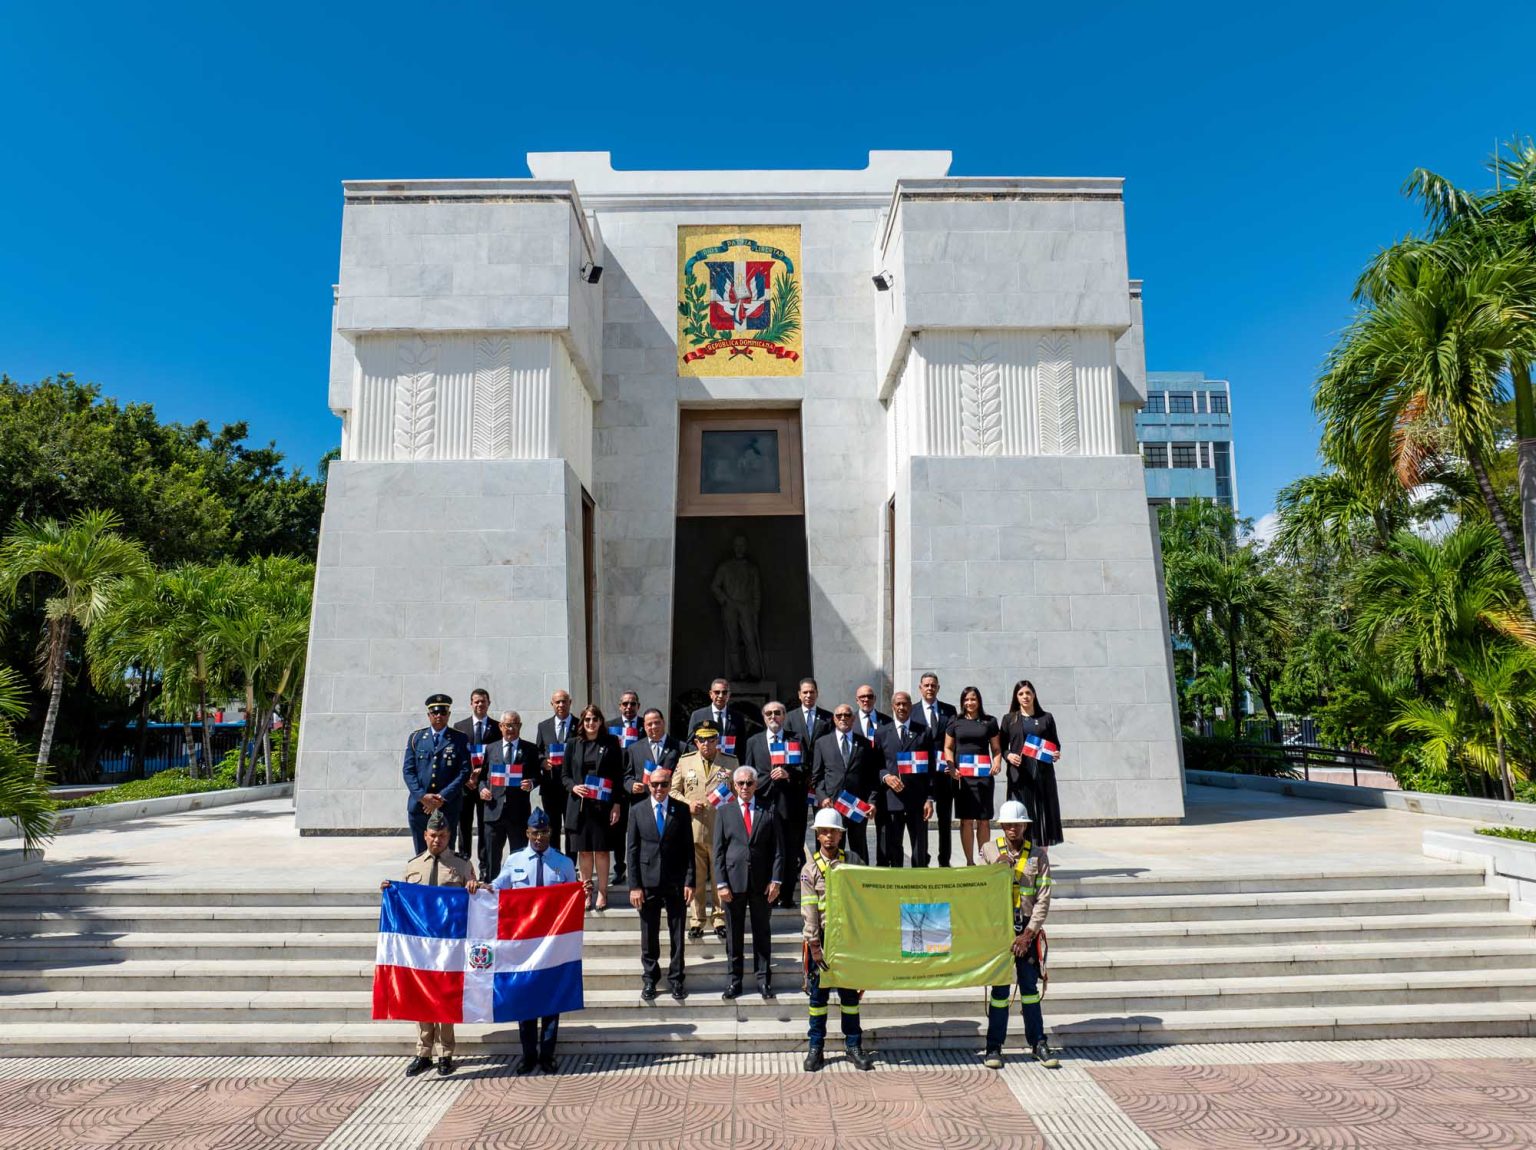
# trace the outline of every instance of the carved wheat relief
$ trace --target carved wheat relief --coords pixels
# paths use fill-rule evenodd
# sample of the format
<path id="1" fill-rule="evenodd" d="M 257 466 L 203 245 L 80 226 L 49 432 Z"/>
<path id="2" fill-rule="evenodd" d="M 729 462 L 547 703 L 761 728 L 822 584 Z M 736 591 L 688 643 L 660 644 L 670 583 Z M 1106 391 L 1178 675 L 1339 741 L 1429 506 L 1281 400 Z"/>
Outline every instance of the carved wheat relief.
<path id="1" fill-rule="evenodd" d="M 511 433 L 511 342 L 506 336 L 481 338 L 477 343 L 474 381 L 473 428 L 473 453 L 476 458 L 500 458 L 508 452 Z"/>
<path id="2" fill-rule="evenodd" d="M 1040 449 L 1043 455 L 1077 454 L 1079 450 L 1078 416 L 1071 341 L 1064 336 L 1049 334 L 1041 338 L 1037 348 Z"/>
<path id="3" fill-rule="evenodd" d="M 1002 399 L 1001 374 L 996 345 L 992 343 L 967 342 L 961 346 L 960 383 L 961 417 L 961 445 L 963 454 L 988 456 L 1001 454 L 1002 440 Z"/>
<path id="4" fill-rule="evenodd" d="M 430 459 L 434 449 L 437 412 L 436 343 L 417 337 L 400 344 L 396 385 L 394 436 L 395 458 Z"/>

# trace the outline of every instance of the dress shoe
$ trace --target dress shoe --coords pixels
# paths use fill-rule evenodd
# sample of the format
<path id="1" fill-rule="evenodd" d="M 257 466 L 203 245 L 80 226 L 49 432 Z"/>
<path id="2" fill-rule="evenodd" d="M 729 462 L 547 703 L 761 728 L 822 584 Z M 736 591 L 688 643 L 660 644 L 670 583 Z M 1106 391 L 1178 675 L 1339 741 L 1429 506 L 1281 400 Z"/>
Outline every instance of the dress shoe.
<path id="1" fill-rule="evenodd" d="M 541 1058 L 539 1061 L 540 1068 L 547 1074 L 553 1075 L 558 1073 L 559 1069 L 559 1065 L 557 1059 L 552 1055 Z"/>
<path id="2" fill-rule="evenodd" d="M 452 1056 L 443 1056 L 438 1060 L 437 1067 L 437 1074 L 444 1077 L 448 1076 L 453 1072 L 454 1066 L 454 1062 Z"/>
<path id="3" fill-rule="evenodd" d="M 740 987 L 729 987 L 723 992 L 721 996 L 723 1000 L 733 1000 L 739 997 L 742 992 Z"/>
<path id="4" fill-rule="evenodd" d="M 686 989 L 682 987 L 675 987 L 669 992 L 674 1001 L 681 1003 L 687 999 L 688 993 Z"/>
<path id="5" fill-rule="evenodd" d="M 698 927 L 693 928 L 689 928 L 687 936 L 689 940 L 694 941 L 703 939 L 703 929 Z"/>
<path id="6" fill-rule="evenodd" d="M 803 1062 L 803 1069 L 808 1072 L 820 1071 L 824 1064 L 823 1048 L 819 1046 L 811 1046 Z"/>
<path id="7" fill-rule="evenodd" d="M 874 1063 L 873 1057 L 858 1045 L 847 1050 L 847 1058 L 856 1068 L 862 1071 L 868 1071 L 873 1069 Z"/>
<path id="8" fill-rule="evenodd" d="M 771 987 L 767 986 L 760 987 L 761 998 L 766 1001 L 776 1000 L 777 996 Z"/>
<path id="9" fill-rule="evenodd" d="M 432 1064 L 431 1059 L 426 1056 L 416 1056 L 408 1065 L 404 1072 L 406 1077 L 414 1077 L 429 1068 Z"/>
<path id="10" fill-rule="evenodd" d="M 520 1076 L 529 1074 L 537 1067 L 538 1063 L 536 1057 L 524 1054 L 515 1066 L 515 1073 Z"/>
<path id="11" fill-rule="evenodd" d="M 726 938 L 726 930 L 724 926 L 718 926 L 714 928 L 715 937 L 723 942 Z"/>
<path id="12" fill-rule="evenodd" d="M 647 985 L 642 987 L 640 997 L 643 1003 L 653 1003 L 657 997 L 657 991 L 655 986 Z"/>

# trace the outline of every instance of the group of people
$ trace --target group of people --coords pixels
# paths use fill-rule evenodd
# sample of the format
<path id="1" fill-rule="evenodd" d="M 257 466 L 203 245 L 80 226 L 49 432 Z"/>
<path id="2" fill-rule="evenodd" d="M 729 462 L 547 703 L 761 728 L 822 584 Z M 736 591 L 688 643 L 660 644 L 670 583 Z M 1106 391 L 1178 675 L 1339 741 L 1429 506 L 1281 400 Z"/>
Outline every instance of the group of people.
<path id="1" fill-rule="evenodd" d="M 488 693 L 479 688 L 471 695 L 471 717 L 449 727 L 452 699 L 435 694 L 426 701 L 428 725 L 410 735 L 403 763 L 415 850 L 405 880 L 506 888 L 581 881 L 592 913 L 607 910 L 610 877 L 624 886 L 641 922 L 641 1000 L 652 1005 L 659 995 L 661 916 L 666 913 L 670 948 L 665 980 L 672 999 L 686 1000 L 685 943 L 711 929 L 727 946 L 727 1001 L 743 994 L 746 934 L 750 925 L 755 985 L 762 998 L 772 1000 L 771 907 L 800 907 L 804 928 L 804 986 L 810 998 L 808 1071 L 822 1066 L 830 988 L 821 988 L 821 916 L 827 872 L 844 862 L 865 863 L 873 823 L 877 866 L 929 866 L 928 823 L 938 815 L 939 866 L 951 865 L 952 823 L 958 821 L 965 865 L 1007 863 L 1014 874 L 1017 979 L 1031 1050 L 1045 1066 L 1058 1064 L 1045 1041 L 1038 992 L 1050 879 L 1046 848 L 1062 841 L 1054 768 L 1061 756 L 1055 723 L 1026 679 L 1016 684 L 1009 712 L 999 721 L 986 714 L 979 689 L 966 686 L 956 707 L 938 700 L 938 676 L 925 674 L 916 703 L 905 690 L 891 693 L 889 713 L 877 709 L 873 687 L 857 687 L 853 702 L 822 709 L 815 679 L 800 681 L 796 707 L 772 700 L 760 706 L 761 724 L 733 709 L 728 680 L 711 683 L 709 704 L 690 714 L 686 741 L 671 737 L 661 709 L 641 710 L 637 692 L 624 691 L 613 723 L 592 703 L 573 716 L 569 692 L 557 690 L 532 742 L 521 737 L 521 716 L 509 710 L 492 720 Z M 520 1072 L 554 1072 L 558 1016 L 523 1022 Z M 453 1028 L 422 1023 L 411 1076 L 438 1061 L 439 1074 L 452 1072 Z M 838 988 L 848 1058 L 863 1070 L 872 1064 L 862 1049 L 857 989 Z M 1001 1066 L 1010 986 L 991 993 L 985 1064 Z M 1005 775 L 1007 800 L 994 821 L 996 776 Z M 807 822 L 813 822 L 815 842 L 806 858 Z"/>

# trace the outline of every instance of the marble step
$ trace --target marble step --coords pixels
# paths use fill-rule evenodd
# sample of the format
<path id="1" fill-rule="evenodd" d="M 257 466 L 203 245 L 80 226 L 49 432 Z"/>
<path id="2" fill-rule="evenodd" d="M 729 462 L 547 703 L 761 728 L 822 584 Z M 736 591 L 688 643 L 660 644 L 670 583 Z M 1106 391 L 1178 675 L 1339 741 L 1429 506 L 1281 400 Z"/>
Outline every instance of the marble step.
<path id="1" fill-rule="evenodd" d="M 1068 868 L 1056 871 L 1056 894 L 1060 899 L 1144 897 L 1190 898 L 1203 896 L 1389 890 L 1412 888 L 1483 888 L 1483 871 L 1455 864 L 1428 861 L 1421 866 L 1361 866 L 1346 872 L 1275 866 L 1249 873 L 1160 872 L 1141 875 L 1078 875 Z M 254 887 L 211 887 L 133 882 L 63 886 L 53 881 L 24 880 L 0 885 L 0 912 L 31 908 L 171 905 L 176 906 L 377 906 L 378 890 L 367 887 L 349 889 L 318 885 L 278 890 Z"/>
<path id="2" fill-rule="evenodd" d="M 1335 1006 L 1464 1004 L 1474 1002 L 1536 1001 L 1536 971 L 1521 969 L 1500 971 L 1434 972 L 1400 975 L 1287 976 L 1275 978 L 1148 981 L 1076 984 L 1053 981 L 1046 995 L 1050 1014 L 1135 1016 L 1171 1012 L 1254 1010 Z M 365 979 L 357 979 L 348 990 L 139 990 L 128 993 L 118 990 L 32 991 L 8 994 L 4 1003 L 13 1020 L 28 1018 L 40 1025 L 93 1021 L 158 1023 L 313 1022 L 365 1022 L 371 1019 L 372 995 Z M 803 1018 L 807 1002 L 791 972 L 779 972 L 777 1001 L 763 1001 L 754 993 L 729 1003 L 720 998 L 721 980 L 690 975 L 690 997 L 681 1005 L 671 1000 L 663 984 L 659 998 L 651 1006 L 640 1002 L 638 970 L 629 970 L 626 984 L 609 990 L 587 986 L 584 1018 L 594 1021 L 627 1020 L 641 1025 L 657 1019 L 699 1020 L 736 1012 L 746 1018 Z M 865 1020 L 910 1016 L 962 1018 L 982 1009 L 983 989 L 869 992 L 862 1007 Z"/>
<path id="3" fill-rule="evenodd" d="M 1536 1032 L 1536 999 L 1439 1005 L 1430 1013 L 1415 1004 L 1306 1007 L 1239 1011 L 1195 1011 L 1108 1018 L 1050 1010 L 1046 1020 L 1054 1041 L 1068 1053 L 1076 1046 L 1324 1040 L 1406 1037 L 1530 1036 Z M 415 1032 L 409 1023 L 243 1023 L 209 1024 L 111 1022 L 68 1023 L 46 1026 L 8 1020 L 0 1025 L 0 1044 L 9 1056 L 130 1055 L 173 1056 L 226 1055 L 409 1055 Z M 799 1050 L 804 1048 L 804 1018 L 757 1018 L 741 1014 L 681 1024 L 658 1013 L 656 1022 L 597 1022 L 572 1013 L 561 1022 L 561 1053 L 716 1053 Z M 898 1016 L 871 1025 L 866 1042 L 873 1051 L 945 1048 L 980 1049 L 983 1019 Z M 460 1057 L 471 1058 L 478 1052 L 505 1054 L 518 1049 L 516 1025 L 461 1025 L 457 1031 Z M 1022 1038 L 1016 1016 L 1010 1022 L 1009 1054 L 1018 1050 Z"/>
<path id="4" fill-rule="evenodd" d="M 1076 930 L 1085 925 L 1214 922 L 1244 922 L 1255 919 L 1335 919 L 1455 914 L 1497 914 L 1507 911 L 1508 896 L 1494 891 L 1452 887 L 1370 891 L 1171 897 L 1101 898 L 1053 898 L 1051 913 L 1052 930 Z M 236 905 L 118 905 L 53 909 L 0 909 L 0 938 L 43 934 L 162 931 L 171 933 L 212 932 L 355 932 L 373 929 L 378 917 L 377 902 L 352 906 Z M 585 932 L 637 931 L 636 913 L 626 905 L 615 905 L 604 913 L 587 915 Z M 775 911 L 775 929 L 798 930 L 799 914 L 795 911 Z"/>

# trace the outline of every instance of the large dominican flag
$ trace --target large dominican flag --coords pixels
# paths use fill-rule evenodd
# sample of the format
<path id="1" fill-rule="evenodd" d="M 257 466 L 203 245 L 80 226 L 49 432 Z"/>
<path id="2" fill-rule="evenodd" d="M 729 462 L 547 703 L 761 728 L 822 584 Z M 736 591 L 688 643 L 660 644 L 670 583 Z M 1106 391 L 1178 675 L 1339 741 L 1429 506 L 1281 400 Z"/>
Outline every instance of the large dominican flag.
<path id="1" fill-rule="evenodd" d="M 383 891 L 373 990 L 373 1018 L 445 1023 L 508 1022 L 567 1012 L 583 1008 L 581 956 L 586 895 L 580 882 L 504 891 L 481 890 L 472 896 L 461 887 L 394 882 Z"/>

